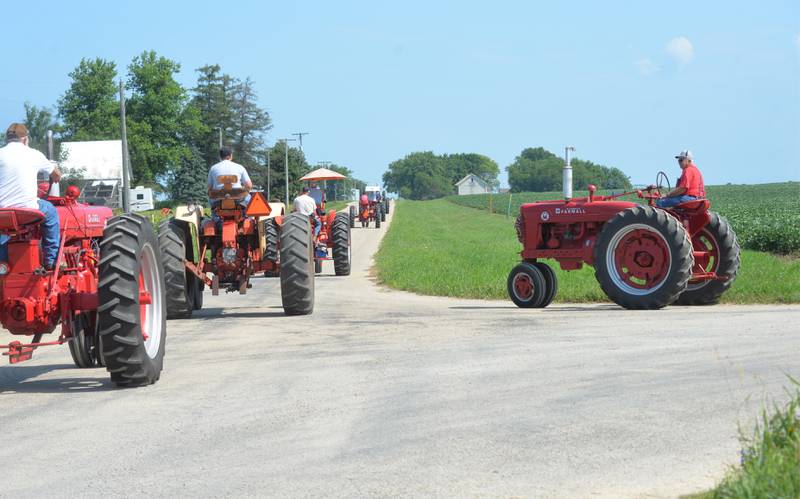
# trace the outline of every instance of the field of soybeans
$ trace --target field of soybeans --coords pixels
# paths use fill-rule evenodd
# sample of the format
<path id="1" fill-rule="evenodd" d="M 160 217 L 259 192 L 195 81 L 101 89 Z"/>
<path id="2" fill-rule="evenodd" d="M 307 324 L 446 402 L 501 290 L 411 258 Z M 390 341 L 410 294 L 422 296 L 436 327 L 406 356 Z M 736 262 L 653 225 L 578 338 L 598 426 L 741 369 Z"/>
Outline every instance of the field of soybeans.
<path id="1" fill-rule="evenodd" d="M 706 186 L 707 196 L 711 202 L 711 209 L 726 217 L 733 227 L 743 248 L 780 254 L 800 254 L 800 182 L 745 185 L 728 185 Z M 538 193 L 525 192 L 519 193 L 491 195 L 492 212 L 504 214 L 508 213 L 515 218 L 522 204 L 536 201 L 561 198 L 561 192 Z M 461 205 L 484 210 L 489 210 L 489 195 L 449 196 L 448 201 Z M 575 196 L 587 196 L 587 191 L 576 191 Z M 624 199 L 637 200 L 636 195 Z"/>

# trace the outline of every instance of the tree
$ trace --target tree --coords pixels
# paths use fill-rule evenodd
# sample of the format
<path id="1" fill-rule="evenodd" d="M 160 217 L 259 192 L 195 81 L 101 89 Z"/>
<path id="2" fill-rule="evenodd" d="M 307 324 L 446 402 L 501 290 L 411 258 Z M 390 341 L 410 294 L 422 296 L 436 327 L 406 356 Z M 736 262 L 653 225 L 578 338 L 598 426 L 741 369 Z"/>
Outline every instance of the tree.
<path id="1" fill-rule="evenodd" d="M 388 170 L 383 176 L 384 187 L 391 192 L 397 192 L 402 197 L 410 199 L 432 199 L 449 195 L 455 194 L 455 183 L 470 173 L 476 174 L 492 185 L 496 185 L 499 168 L 496 162 L 485 156 L 477 154 L 453 154 L 438 156 L 430 152 L 416 152 L 408 155 L 404 158 L 391 163 Z"/>
<path id="2" fill-rule="evenodd" d="M 115 79 L 117 75 L 115 63 L 99 58 L 93 60 L 82 59 L 77 67 L 68 75 L 71 79 L 70 87 L 58 101 L 58 114 L 63 123 L 62 140 L 107 140 L 120 138 L 119 109 Z"/>
<path id="3" fill-rule="evenodd" d="M 186 108 L 187 94 L 184 88 L 173 78 L 180 70 L 180 64 L 157 54 L 153 51 L 148 51 L 134 58 L 128 68 L 128 87 L 131 91 L 131 96 L 128 100 L 127 110 L 131 164 L 134 181 L 141 184 L 153 183 L 178 166 L 183 158 L 188 155 L 187 148 L 191 138 L 200 135 L 202 128 L 197 110 Z"/>
<path id="4" fill-rule="evenodd" d="M 207 186 L 208 166 L 204 159 L 196 147 L 189 147 L 186 151 L 180 161 L 180 163 L 173 173 L 170 188 L 171 197 L 173 201 L 186 203 L 193 202 L 202 201 L 207 198 Z"/>
<path id="5" fill-rule="evenodd" d="M 190 106 L 197 110 L 199 119 L 202 124 L 202 128 L 198 130 L 197 136 L 193 138 L 193 142 L 209 166 L 218 160 L 218 128 L 223 130 L 223 140 L 227 138 L 229 131 L 234 128 L 234 116 L 232 102 L 234 93 L 235 79 L 226 74 L 222 74 L 220 66 L 215 64 L 213 65 L 206 65 L 196 70 L 199 74 L 197 84 L 192 90 L 192 97 L 190 101 Z"/>
<path id="6" fill-rule="evenodd" d="M 234 89 L 234 98 L 232 102 L 232 109 L 234 117 L 234 126 L 232 131 L 234 136 L 233 150 L 238 162 L 247 167 L 260 167 L 262 163 L 257 159 L 264 156 L 264 143 L 263 136 L 271 127 L 271 120 L 269 114 L 257 105 L 257 95 L 254 89 L 252 80 L 248 77 L 242 82 L 237 84 Z"/>
<path id="7" fill-rule="evenodd" d="M 52 130 L 57 133 L 59 129 L 58 123 L 55 120 L 52 111 L 44 106 L 40 108 L 25 101 L 24 105 L 26 117 L 24 123 L 29 132 L 30 146 L 37 149 L 46 154 L 47 154 L 47 131 Z"/>
<path id="8" fill-rule="evenodd" d="M 543 148 L 525 148 L 507 168 L 511 190 L 515 192 L 525 191 L 542 192 L 558 191 L 562 189 L 564 160 Z M 575 159 L 570 162 L 573 169 L 573 185 L 580 189 L 584 189 L 591 183 L 602 189 L 631 189 L 630 179 L 620 169 L 608 167 L 579 159 Z"/>
<path id="9" fill-rule="evenodd" d="M 284 167 L 285 151 L 283 142 L 279 142 L 270 147 L 270 168 L 271 172 L 270 198 L 283 201 L 285 194 L 285 180 Z M 303 184 L 298 180 L 311 170 L 302 151 L 297 148 L 290 147 L 288 152 L 289 158 L 289 195 L 290 201 L 298 194 Z M 267 189 L 266 168 L 260 168 L 249 172 L 254 184 L 263 186 L 265 192 Z"/>

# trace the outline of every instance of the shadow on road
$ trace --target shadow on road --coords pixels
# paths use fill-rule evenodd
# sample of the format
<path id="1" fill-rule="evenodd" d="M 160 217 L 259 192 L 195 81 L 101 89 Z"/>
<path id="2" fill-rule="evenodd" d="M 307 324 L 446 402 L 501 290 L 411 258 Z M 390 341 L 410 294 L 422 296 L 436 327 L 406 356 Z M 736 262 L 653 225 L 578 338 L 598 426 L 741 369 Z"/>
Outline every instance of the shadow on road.
<path id="1" fill-rule="evenodd" d="M 283 307 L 279 306 L 267 307 L 273 309 L 280 309 L 280 311 L 276 310 L 253 311 L 253 307 L 227 307 L 205 308 L 192 314 L 192 318 L 194 318 L 206 321 L 211 320 L 237 318 L 257 318 L 280 317 L 284 317 Z M 242 311 L 237 311 L 237 309 L 252 310 L 248 312 Z"/>
<path id="2" fill-rule="evenodd" d="M 0 396 L 18 393 L 73 393 L 106 391 L 115 389 L 110 380 L 104 368 L 100 367 L 93 369 L 82 370 L 82 372 L 93 372 L 102 373 L 102 377 L 77 377 L 73 378 L 67 377 L 54 379 L 32 380 L 41 375 L 60 370 L 77 369 L 71 364 L 60 364 L 58 365 L 19 365 L 3 367 L 0 371 Z"/>
<path id="3" fill-rule="evenodd" d="M 452 306 L 448 307 L 449 309 L 462 310 L 480 310 L 499 309 L 497 310 L 513 309 L 518 308 L 512 304 L 508 306 Z"/>

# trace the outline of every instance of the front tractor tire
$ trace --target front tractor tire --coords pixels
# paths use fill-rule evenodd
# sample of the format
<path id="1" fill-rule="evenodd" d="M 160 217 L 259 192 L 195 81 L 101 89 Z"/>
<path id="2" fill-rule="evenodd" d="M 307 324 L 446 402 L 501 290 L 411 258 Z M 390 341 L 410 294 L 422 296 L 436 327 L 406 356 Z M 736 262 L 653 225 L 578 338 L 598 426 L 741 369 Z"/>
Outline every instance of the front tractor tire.
<path id="1" fill-rule="evenodd" d="M 737 275 L 740 263 L 740 249 L 736 236 L 727 220 L 714 212 L 709 212 L 710 220 L 708 224 L 691 239 L 695 251 L 707 252 L 706 256 L 697 258 L 695 262 L 695 271 L 715 272 L 717 276 L 726 278 L 723 280 L 711 280 L 694 283 L 689 282 L 685 291 L 679 297 L 675 303 L 683 305 L 705 305 L 717 303 L 723 293 L 729 289 Z"/>
<path id="2" fill-rule="evenodd" d="M 691 243 L 686 230 L 680 222 L 663 210 L 647 206 L 636 206 L 621 211 L 606 223 L 597 240 L 594 252 L 595 276 L 606 295 L 617 304 L 627 309 L 659 309 L 674 302 L 684 291 L 691 276 L 694 263 Z"/>
<path id="3" fill-rule="evenodd" d="M 540 269 L 534 263 L 522 262 L 515 266 L 509 274 L 507 281 L 507 290 L 510 298 L 519 308 L 537 308 L 541 307 L 545 300 L 548 292 L 545 278 Z"/>
<path id="4" fill-rule="evenodd" d="M 164 267 L 165 291 L 165 298 L 167 310 L 167 319 L 185 319 L 190 318 L 198 303 L 202 306 L 202 298 L 198 299 L 197 294 L 202 292 L 203 283 L 185 267 L 184 263 L 187 258 L 186 245 L 186 235 L 184 229 L 173 219 L 168 219 L 160 223 L 158 231 L 158 242 Z"/>
<path id="5" fill-rule="evenodd" d="M 313 313 L 315 288 L 315 265 L 313 241 L 310 221 L 308 217 L 298 213 L 291 213 L 283 221 L 280 243 L 280 275 L 282 302 L 286 315 L 307 315 Z"/>
<path id="6" fill-rule="evenodd" d="M 351 269 L 351 232 L 348 220 L 348 215 L 340 212 L 335 215 L 331 230 L 332 234 L 333 256 L 335 275 L 340 276 L 345 276 L 350 275 Z"/>
<path id="7" fill-rule="evenodd" d="M 150 222 L 138 214 L 124 214 L 108 220 L 100 247 L 98 298 L 98 331 L 101 339 L 102 357 L 113 382 L 120 387 L 144 386 L 157 382 L 162 371 L 166 337 L 166 301 L 164 297 L 165 284 L 158 242 Z"/>

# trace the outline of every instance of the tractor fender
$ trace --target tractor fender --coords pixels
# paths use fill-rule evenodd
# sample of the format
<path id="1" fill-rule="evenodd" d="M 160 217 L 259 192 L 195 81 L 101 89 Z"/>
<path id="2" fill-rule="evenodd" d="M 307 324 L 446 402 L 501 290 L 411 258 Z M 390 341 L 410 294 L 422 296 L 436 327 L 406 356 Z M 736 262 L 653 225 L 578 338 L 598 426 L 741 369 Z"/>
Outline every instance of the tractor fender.
<path id="1" fill-rule="evenodd" d="M 185 259 L 194 263 L 198 263 L 200 250 L 199 245 L 198 225 L 185 220 L 174 218 L 170 222 L 180 228 L 184 236 L 184 245 L 186 253 Z M 213 231 L 213 222 L 211 225 Z"/>

